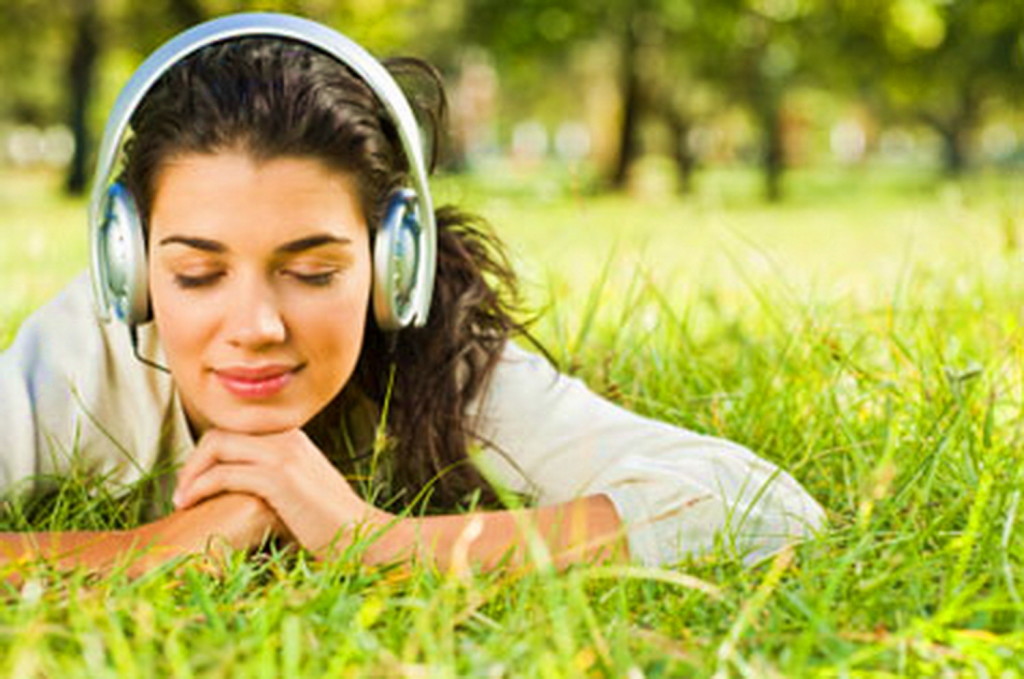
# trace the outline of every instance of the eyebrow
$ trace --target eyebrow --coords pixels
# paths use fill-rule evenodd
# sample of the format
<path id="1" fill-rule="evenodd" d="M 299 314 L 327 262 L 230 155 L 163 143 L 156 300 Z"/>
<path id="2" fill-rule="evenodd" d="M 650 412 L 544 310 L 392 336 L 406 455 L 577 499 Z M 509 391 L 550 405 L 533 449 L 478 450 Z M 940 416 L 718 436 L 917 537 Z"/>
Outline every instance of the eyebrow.
<path id="1" fill-rule="evenodd" d="M 294 254 L 325 245 L 332 244 L 346 245 L 352 243 L 351 239 L 325 234 L 317 234 L 285 243 L 276 248 L 275 252 L 281 254 Z M 173 235 L 163 238 L 158 245 L 181 244 L 203 251 L 220 254 L 227 252 L 228 248 L 222 242 L 201 238 L 177 235 Z"/>
<path id="2" fill-rule="evenodd" d="M 325 245 L 334 244 L 347 245 L 352 243 L 351 239 L 343 237 L 339 237 L 328 234 L 317 234 L 286 243 L 276 248 L 274 252 L 286 254 L 292 254 L 305 251 Z"/>

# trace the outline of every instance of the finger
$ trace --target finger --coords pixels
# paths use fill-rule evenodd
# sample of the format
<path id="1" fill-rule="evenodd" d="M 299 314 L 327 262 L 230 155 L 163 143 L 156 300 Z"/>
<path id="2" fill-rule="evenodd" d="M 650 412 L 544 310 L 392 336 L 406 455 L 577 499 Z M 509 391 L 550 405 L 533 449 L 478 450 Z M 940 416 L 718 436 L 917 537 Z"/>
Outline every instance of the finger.
<path id="1" fill-rule="evenodd" d="M 217 464 L 193 479 L 187 488 L 180 488 L 174 499 L 177 509 L 184 509 L 207 499 L 226 492 L 244 492 L 261 498 L 268 504 L 272 504 L 268 496 L 272 484 L 266 472 L 251 464 Z"/>
<path id="2" fill-rule="evenodd" d="M 203 435 L 197 447 L 177 474 L 177 488 L 184 491 L 199 476 L 219 464 L 255 464 L 267 454 L 259 438 L 212 430 Z"/>
<path id="3" fill-rule="evenodd" d="M 177 473 L 177 484 L 179 488 L 186 486 L 194 478 L 216 463 L 218 449 L 222 447 L 219 442 L 220 434 L 214 430 L 210 430 L 202 435 L 195 447 Z"/>

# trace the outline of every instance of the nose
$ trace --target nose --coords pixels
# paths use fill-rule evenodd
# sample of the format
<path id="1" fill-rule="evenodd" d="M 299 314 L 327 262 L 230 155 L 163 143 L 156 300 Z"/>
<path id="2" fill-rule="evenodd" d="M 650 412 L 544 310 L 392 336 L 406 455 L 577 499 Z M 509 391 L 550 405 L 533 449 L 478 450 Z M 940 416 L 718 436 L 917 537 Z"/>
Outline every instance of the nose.
<path id="1" fill-rule="evenodd" d="M 237 295 L 231 301 L 232 308 L 225 310 L 227 339 L 231 345 L 246 349 L 260 349 L 284 342 L 287 332 L 279 300 L 273 288 L 267 281 L 251 280 L 241 285 Z"/>

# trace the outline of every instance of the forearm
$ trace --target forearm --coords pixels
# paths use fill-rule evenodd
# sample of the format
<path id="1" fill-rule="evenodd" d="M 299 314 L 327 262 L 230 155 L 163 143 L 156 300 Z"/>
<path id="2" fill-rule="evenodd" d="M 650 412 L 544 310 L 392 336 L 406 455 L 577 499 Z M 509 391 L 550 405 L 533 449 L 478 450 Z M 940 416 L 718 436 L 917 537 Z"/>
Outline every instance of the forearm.
<path id="1" fill-rule="evenodd" d="M 128 536 L 127 531 L 64 531 L 60 532 L 0 532 L 0 564 L 40 559 L 57 560 L 87 550 L 98 550 L 102 549 L 115 553 L 123 548 Z"/>
<path id="2" fill-rule="evenodd" d="M 247 549 L 258 545 L 270 535 L 282 531 L 276 516 L 263 500 L 252 495 L 241 493 L 225 493 L 183 510 L 176 511 L 165 517 L 135 530 L 136 546 L 149 549 L 170 551 L 180 554 L 203 552 L 216 543 L 235 549 Z"/>
<path id="3" fill-rule="evenodd" d="M 543 553 L 549 555 L 555 568 L 564 568 L 574 563 L 627 559 L 628 551 L 621 521 L 611 501 L 604 495 L 594 495 L 567 503 L 524 510 L 512 510 L 423 517 L 394 521 L 367 549 L 365 558 L 372 563 L 385 563 L 409 559 L 445 570 L 461 571 L 471 566 L 488 569 L 504 564 L 515 567 L 535 562 L 530 542 L 540 540 Z"/>
<path id="4" fill-rule="evenodd" d="M 233 493 L 217 496 L 186 510 L 175 512 L 158 520 L 131 530 L 111 531 L 80 531 L 25 533 L 0 533 L 0 565 L 44 559 L 61 568 L 84 568 L 95 571 L 105 571 L 122 561 L 131 562 L 130 572 L 139 573 L 175 557 L 206 551 L 214 542 L 236 549 L 248 548 L 262 541 L 271 531 L 276 518 L 263 501 L 250 495 Z"/>

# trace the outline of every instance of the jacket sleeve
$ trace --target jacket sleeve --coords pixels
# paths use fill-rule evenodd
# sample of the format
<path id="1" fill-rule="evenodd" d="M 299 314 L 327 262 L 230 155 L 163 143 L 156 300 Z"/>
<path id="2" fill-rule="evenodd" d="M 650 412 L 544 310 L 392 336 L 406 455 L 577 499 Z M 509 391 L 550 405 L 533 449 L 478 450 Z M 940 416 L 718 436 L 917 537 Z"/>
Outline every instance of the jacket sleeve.
<path id="1" fill-rule="evenodd" d="M 810 536 L 824 525 L 824 510 L 790 475 L 741 446 L 636 415 L 590 392 L 582 382 L 557 373 L 544 359 L 509 343 L 484 395 L 471 411 L 484 448 L 477 462 L 494 481 L 514 491 L 532 494 L 539 504 L 559 503 L 590 494 L 604 494 L 613 502 L 625 526 L 631 558 L 647 565 L 673 564 L 688 555 L 706 553 L 719 543 L 751 565 L 775 553 L 787 544 Z"/>
<path id="2" fill-rule="evenodd" d="M 21 326 L 11 345 L 0 356 L 0 493 L 32 489 L 30 483 L 42 476 L 61 476 L 81 472 L 106 481 L 129 483 L 143 476 L 163 453 L 161 439 L 164 417 L 170 412 L 171 387 L 167 378 L 141 366 L 134 358 L 125 327 L 100 322 L 94 313 L 86 275 L 76 279 L 56 297 L 29 317 Z M 145 344 L 156 346 L 151 338 Z"/>

